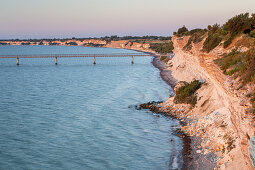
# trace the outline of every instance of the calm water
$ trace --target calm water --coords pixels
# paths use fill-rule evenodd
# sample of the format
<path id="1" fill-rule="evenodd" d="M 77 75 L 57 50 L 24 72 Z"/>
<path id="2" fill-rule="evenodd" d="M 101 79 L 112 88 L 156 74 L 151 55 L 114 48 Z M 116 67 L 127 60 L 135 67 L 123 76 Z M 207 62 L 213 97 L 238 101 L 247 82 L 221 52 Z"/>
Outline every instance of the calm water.
<path id="1" fill-rule="evenodd" d="M 150 57 L 143 57 L 134 59 L 135 64 L 131 65 L 131 58 L 103 58 L 97 59 L 97 64 L 93 65 L 93 58 L 71 58 L 58 60 L 59 65 L 54 66 L 54 59 L 20 59 L 20 66 L 16 66 L 16 59 L 0 59 L 0 169 L 124 169 L 174 169 L 181 166 L 181 158 L 182 140 L 175 135 L 174 128 L 178 126 L 178 122 L 168 117 L 161 116 L 157 117 L 150 112 L 144 110 L 140 111 L 134 109 L 134 105 L 154 100 L 166 100 L 172 91 L 160 78 L 158 70 L 152 66 Z M 77 53 L 134 53 L 134 51 L 119 49 L 49 46 L 0 46 L 0 54 L 14 54 Z"/>

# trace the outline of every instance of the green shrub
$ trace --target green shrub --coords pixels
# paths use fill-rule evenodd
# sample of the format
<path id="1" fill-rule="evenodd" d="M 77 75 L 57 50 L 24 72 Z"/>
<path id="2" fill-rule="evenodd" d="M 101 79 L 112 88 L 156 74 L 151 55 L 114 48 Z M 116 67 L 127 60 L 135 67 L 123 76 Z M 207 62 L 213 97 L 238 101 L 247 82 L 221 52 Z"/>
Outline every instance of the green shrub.
<path id="1" fill-rule="evenodd" d="M 168 62 L 170 59 L 170 57 L 168 56 L 161 56 L 160 59 L 162 61 L 165 63 L 169 63 Z"/>
<path id="2" fill-rule="evenodd" d="M 254 38 L 255 38 L 255 30 L 251 31 L 249 35 Z"/>
<path id="3" fill-rule="evenodd" d="M 218 64 L 223 71 L 225 74 L 226 72 L 226 70 L 230 68 L 232 66 L 237 63 L 238 60 L 240 60 L 239 53 L 237 50 L 233 50 L 233 51 L 228 54 L 227 54 L 223 57 L 214 61 L 216 62 L 214 63 Z"/>
<path id="4" fill-rule="evenodd" d="M 188 32 L 188 30 L 185 25 L 183 27 L 178 29 L 177 34 L 181 35 L 182 34 Z"/>
<path id="5" fill-rule="evenodd" d="M 183 48 L 183 50 L 188 51 L 192 49 L 192 37 L 190 37 L 187 43 Z"/>
<path id="6" fill-rule="evenodd" d="M 190 37 L 187 43 L 183 48 L 183 50 L 188 51 L 192 49 L 192 41 L 195 44 L 200 42 L 204 39 L 206 31 L 207 30 L 201 29 L 193 29 L 193 30 L 186 32 L 185 35 L 189 35 Z"/>
<path id="7" fill-rule="evenodd" d="M 208 53 L 216 47 L 221 43 L 222 39 L 217 33 L 213 34 L 209 33 L 208 36 L 205 41 L 203 45 L 203 47 L 202 51 L 204 51 Z"/>
<path id="8" fill-rule="evenodd" d="M 196 105 L 197 101 L 196 91 L 202 86 L 202 84 L 199 80 L 195 80 L 189 83 L 185 82 L 185 85 L 181 87 L 176 90 L 176 94 L 174 99 L 175 103 L 183 103 L 190 104 L 194 107 Z"/>
<path id="9" fill-rule="evenodd" d="M 21 45 L 30 45 L 32 43 L 28 42 L 22 42 Z"/>
<path id="10" fill-rule="evenodd" d="M 255 83 L 255 49 L 251 49 L 245 52 L 238 52 L 237 50 L 233 50 L 231 53 L 227 54 L 220 59 L 215 60 L 216 63 L 218 64 L 225 74 L 232 75 L 237 72 L 237 76 L 240 77 L 243 84 L 244 85 L 250 82 L 251 82 Z"/>
<path id="11" fill-rule="evenodd" d="M 225 26 L 230 33 L 230 34 L 234 34 L 237 35 L 237 34 L 245 31 L 253 29 L 251 28 L 252 26 L 252 18 L 249 17 L 249 13 L 244 13 L 246 14 L 241 14 L 237 15 L 234 17 L 228 20 L 226 24 L 225 25 Z"/>
<path id="12" fill-rule="evenodd" d="M 67 43 L 66 41 L 66 45 L 76 46 L 79 45 L 75 42 L 71 42 Z"/>
<path id="13" fill-rule="evenodd" d="M 208 29 L 210 33 L 214 34 L 215 33 L 220 29 L 220 25 L 216 23 L 217 24 L 211 25 L 213 26 L 209 25 L 208 24 Z"/>
<path id="14" fill-rule="evenodd" d="M 235 37 L 235 35 L 230 35 L 230 37 L 224 42 L 223 47 L 226 48 L 230 45 Z"/>

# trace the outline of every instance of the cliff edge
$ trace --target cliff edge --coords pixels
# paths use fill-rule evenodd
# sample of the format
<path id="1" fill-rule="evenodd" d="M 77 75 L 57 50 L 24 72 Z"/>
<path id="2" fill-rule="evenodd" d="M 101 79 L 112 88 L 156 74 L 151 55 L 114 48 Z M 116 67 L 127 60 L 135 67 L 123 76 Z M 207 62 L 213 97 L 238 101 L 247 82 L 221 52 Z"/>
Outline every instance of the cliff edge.
<path id="1" fill-rule="evenodd" d="M 168 64 L 172 66 L 168 68 L 172 71 L 173 77 L 179 81 L 185 81 L 189 82 L 195 79 L 202 81 L 206 83 L 197 91 L 197 96 L 198 100 L 196 106 L 188 110 L 183 110 L 183 104 L 178 109 L 178 104 L 174 106 L 173 97 L 170 97 L 169 100 L 161 104 L 161 109 L 166 111 L 173 107 L 177 107 L 178 114 L 176 116 L 184 120 L 186 118 L 187 126 L 182 127 L 182 130 L 190 136 L 196 137 L 202 140 L 197 148 L 202 148 L 192 152 L 198 155 L 206 155 L 212 153 L 216 155 L 215 162 L 218 169 L 255 169 L 252 161 L 250 147 L 250 140 L 254 135 L 254 127 L 255 127 L 253 115 L 246 112 L 247 107 L 249 107 L 249 103 L 245 96 L 249 93 L 251 89 L 237 89 L 238 82 L 229 76 L 223 74 L 222 70 L 214 63 L 215 59 L 219 58 L 219 55 L 231 50 L 218 47 L 210 53 L 201 52 L 202 47 L 205 39 L 199 43 L 196 44 L 192 43 L 192 48 L 188 52 L 182 49 L 189 40 L 189 36 L 178 37 L 174 36 L 172 39 L 174 46 L 174 51 L 175 55 L 172 60 L 170 60 Z M 201 161 L 198 166 L 192 165 L 194 169 L 200 169 L 206 162 Z"/>

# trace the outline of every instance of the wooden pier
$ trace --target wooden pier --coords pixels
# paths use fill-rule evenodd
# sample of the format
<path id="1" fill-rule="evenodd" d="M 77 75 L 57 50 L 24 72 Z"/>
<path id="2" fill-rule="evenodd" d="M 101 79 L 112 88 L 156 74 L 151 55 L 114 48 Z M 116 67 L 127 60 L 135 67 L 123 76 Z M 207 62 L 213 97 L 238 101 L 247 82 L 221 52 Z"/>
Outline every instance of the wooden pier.
<path id="1" fill-rule="evenodd" d="M 130 57 L 131 59 L 131 64 L 134 64 L 134 57 L 147 57 L 156 56 L 148 53 L 120 53 L 116 54 L 112 53 L 114 54 L 44 54 L 26 55 L 0 55 L 0 59 L 13 58 L 15 59 L 16 57 L 17 65 L 20 65 L 20 59 L 40 58 L 55 58 L 55 65 L 59 64 L 58 63 L 58 58 L 75 58 L 88 57 L 92 57 L 93 59 L 93 64 L 96 64 L 96 58 L 105 57 Z"/>

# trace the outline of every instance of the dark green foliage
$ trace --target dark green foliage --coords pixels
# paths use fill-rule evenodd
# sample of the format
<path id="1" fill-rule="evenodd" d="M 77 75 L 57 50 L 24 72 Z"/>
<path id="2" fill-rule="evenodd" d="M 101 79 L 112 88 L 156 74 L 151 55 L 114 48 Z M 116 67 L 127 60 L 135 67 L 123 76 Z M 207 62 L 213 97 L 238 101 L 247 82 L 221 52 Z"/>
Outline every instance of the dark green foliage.
<path id="1" fill-rule="evenodd" d="M 190 104 L 194 107 L 196 105 L 197 101 L 196 91 L 202 86 L 202 84 L 199 80 L 195 80 L 189 83 L 185 82 L 185 85 L 181 87 L 176 90 L 176 95 L 174 99 L 175 103 L 183 103 Z"/>
<path id="2" fill-rule="evenodd" d="M 188 51 L 192 49 L 192 37 L 190 37 L 187 43 L 183 48 L 183 50 Z"/>
<path id="3" fill-rule="evenodd" d="M 251 25 L 253 31 L 255 28 L 255 14 L 252 14 L 251 17 L 251 23 L 252 27 Z"/>
<path id="4" fill-rule="evenodd" d="M 217 24 L 211 25 L 213 26 L 209 25 L 208 26 L 208 31 L 212 34 L 216 33 L 220 28 L 220 25 L 216 23 Z"/>
<path id="5" fill-rule="evenodd" d="M 185 26 L 185 24 L 183 27 L 178 29 L 177 34 L 181 35 L 182 34 L 188 32 L 188 30 Z"/>
<path id="6" fill-rule="evenodd" d="M 192 30 L 187 32 L 184 34 L 190 36 L 190 37 L 187 43 L 183 48 L 183 50 L 188 51 L 192 49 L 192 41 L 195 44 L 201 42 L 205 36 L 206 34 L 206 30 L 202 29 L 194 29 Z"/>
<path id="7" fill-rule="evenodd" d="M 50 40 L 49 45 L 59 45 L 59 43 L 53 42 L 52 43 Z"/>
<path id="8" fill-rule="evenodd" d="M 224 42 L 223 47 L 226 48 L 230 45 L 235 37 L 236 36 L 231 34 L 229 38 Z"/>
<path id="9" fill-rule="evenodd" d="M 79 45 L 75 42 L 71 42 L 67 43 L 66 41 L 66 45 L 76 46 Z"/>
<path id="10" fill-rule="evenodd" d="M 221 27 L 219 24 L 209 25 L 207 31 L 208 29 L 208 36 L 204 43 L 203 50 L 201 51 L 209 52 L 219 45 L 224 40 L 223 47 L 226 48 L 231 44 L 235 37 L 241 34 L 246 34 L 250 36 L 251 37 L 255 37 L 255 14 L 249 15 L 249 13 L 244 13 L 246 14 L 241 14 L 234 17 L 230 19 Z M 206 30 L 199 29 L 195 29 L 190 31 L 187 30 L 185 26 L 181 28 L 176 32 L 174 32 L 174 35 L 179 36 L 187 36 L 191 35 L 193 37 L 188 42 L 183 49 L 185 50 L 189 50 L 193 47 L 191 45 L 193 41 L 193 43 L 200 42 L 203 40 Z"/>
<path id="11" fill-rule="evenodd" d="M 103 47 L 105 45 L 103 44 L 99 44 L 89 43 L 85 43 L 82 45 L 89 47 Z"/>
<path id="12" fill-rule="evenodd" d="M 173 45 L 172 41 L 169 43 L 152 43 L 150 44 L 150 48 L 158 53 L 163 54 L 171 53 L 174 48 Z"/>
<path id="13" fill-rule="evenodd" d="M 244 13 L 246 14 L 240 14 L 228 20 L 228 21 L 225 25 L 225 26 L 230 33 L 230 34 L 237 35 L 237 34 L 245 31 L 253 29 L 252 28 L 252 18 L 249 17 L 249 13 Z"/>
<path id="14" fill-rule="evenodd" d="M 217 24 L 211 25 L 213 26 L 209 25 L 208 28 L 208 35 L 203 45 L 203 47 L 202 51 L 204 51 L 208 53 L 220 44 L 223 38 L 223 35 L 222 35 L 224 32 L 220 26 L 220 25 L 216 23 Z"/>
<path id="15" fill-rule="evenodd" d="M 203 39 L 207 31 L 208 30 L 200 29 L 195 29 L 193 30 L 192 30 L 188 32 L 187 31 L 187 35 L 190 35 L 191 37 L 191 41 L 196 44 L 197 43 L 201 42 Z"/>
<path id="16" fill-rule="evenodd" d="M 214 33 L 214 34 L 209 32 L 208 36 L 205 41 L 203 45 L 203 49 L 202 50 L 208 53 L 216 47 L 221 43 L 222 39 L 219 35 L 220 34 Z"/>
<path id="17" fill-rule="evenodd" d="M 224 43 L 224 48 L 226 48 L 231 44 L 233 40 L 237 35 L 241 33 L 248 34 L 252 37 L 254 37 L 254 31 L 253 31 L 255 28 L 255 14 L 252 14 L 250 18 L 249 12 L 244 14 L 240 14 L 228 20 L 228 22 L 223 25 L 224 30 L 228 31 L 229 36 L 225 42 Z"/>
<path id="18" fill-rule="evenodd" d="M 249 36 L 255 38 L 255 30 L 251 31 L 249 35 L 251 35 Z"/>
<path id="19" fill-rule="evenodd" d="M 170 59 L 170 57 L 168 56 L 161 56 L 160 59 L 162 61 L 165 63 L 169 63 L 168 62 Z"/>
<path id="20" fill-rule="evenodd" d="M 240 54 L 237 50 L 233 50 L 232 52 L 224 56 L 223 58 L 215 60 L 216 63 L 218 64 L 225 74 L 232 75 L 239 70 L 240 72 L 240 69 L 237 70 L 238 67 L 239 69 L 239 66 L 243 64 L 241 61 L 240 55 L 238 54 Z M 233 65 L 236 65 L 236 67 L 233 67 Z M 228 69 L 230 68 L 232 67 L 232 69 Z"/>
<path id="21" fill-rule="evenodd" d="M 247 83 L 251 82 L 255 83 L 255 49 L 251 49 L 245 52 L 239 52 L 236 50 L 234 50 L 230 53 L 224 56 L 223 58 L 215 60 L 215 61 L 220 67 L 224 72 L 226 74 L 230 75 L 237 74 L 236 77 L 241 77 L 243 84 L 247 84 Z"/>
<path id="22" fill-rule="evenodd" d="M 115 41 L 120 40 L 171 40 L 171 37 L 157 36 L 147 36 L 149 35 L 145 36 L 129 36 L 119 37 L 115 35 L 116 36 L 107 36 L 99 38 L 101 40 L 105 40 L 107 42 Z"/>
<path id="23" fill-rule="evenodd" d="M 21 45 L 30 45 L 32 43 L 28 42 L 22 42 Z"/>
<path id="24" fill-rule="evenodd" d="M 197 34 L 201 34 L 201 33 L 203 34 L 208 31 L 204 29 L 194 29 L 192 30 L 191 30 L 187 32 L 186 31 L 186 35 L 193 35 L 199 33 Z"/>

